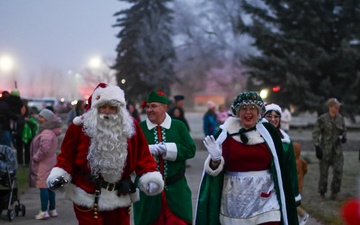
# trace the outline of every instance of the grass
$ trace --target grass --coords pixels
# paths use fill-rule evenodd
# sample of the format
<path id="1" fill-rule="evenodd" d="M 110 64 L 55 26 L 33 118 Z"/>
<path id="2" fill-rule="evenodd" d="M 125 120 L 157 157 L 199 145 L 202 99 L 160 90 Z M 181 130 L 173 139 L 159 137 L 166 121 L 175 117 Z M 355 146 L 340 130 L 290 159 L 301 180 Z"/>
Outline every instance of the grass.
<path id="1" fill-rule="evenodd" d="M 17 178 L 19 191 L 20 195 L 25 193 L 29 188 L 29 167 L 18 166 L 20 167 L 17 170 Z"/>
<path id="2" fill-rule="evenodd" d="M 358 152 L 344 152 L 344 159 L 343 176 L 340 195 L 341 202 L 330 200 L 330 192 L 329 188 L 331 184 L 332 176 L 332 168 L 329 169 L 328 190 L 325 200 L 322 200 L 317 190 L 319 175 L 319 165 L 314 152 L 309 151 L 301 153 L 303 157 L 308 163 L 308 172 L 305 176 L 304 185 L 302 196 L 302 207 L 310 214 L 324 224 L 331 225 L 343 225 L 344 223 L 341 216 L 341 209 L 344 203 L 350 199 L 359 196 L 359 165 Z"/>

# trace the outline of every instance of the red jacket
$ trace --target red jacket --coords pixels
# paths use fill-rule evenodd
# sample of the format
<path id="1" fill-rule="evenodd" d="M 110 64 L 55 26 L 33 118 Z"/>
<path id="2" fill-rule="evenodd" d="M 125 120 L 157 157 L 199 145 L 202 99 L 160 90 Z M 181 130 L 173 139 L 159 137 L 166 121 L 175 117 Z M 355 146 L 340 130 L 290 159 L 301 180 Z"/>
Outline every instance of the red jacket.
<path id="1" fill-rule="evenodd" d="M 59 176 L 63 176 L 70 181 L 63 189 L 68 197 L 76 204 L 91 208 L 93 204 L 94 200 L 95 185 L 86 178 L 86 175 L 90 174 L 87 157 L 90 144 L 90 138 L 82 131 L 83 127 L 72 124 L 68 128 L 61 147 L 61 152 L 57 158 L 58 161 L 48 178 L 48 183 L 52 181 Z M 147 187 L 147 183 L 151 181 L 159 184 L 159 194 L 163 187 L 163 181 L 160 173 L 156 172 L 156 163 L 150 153 L 147 142 L 138 124 L 134 122 L 135 134 L 127 140 L 128 146 L 128 152 L 126 164 L 123 174 L 119 174 L 122 180 L 128 179 L 134 171 L 139 177 L 144 176 L 144 187 Z M 127 194 L 119 196 L 116 191 L 108 191 L 102 188 L 99 203 L 99 210 L 110 210 L 119 207 L 128 207 L 138 197 Z"/>

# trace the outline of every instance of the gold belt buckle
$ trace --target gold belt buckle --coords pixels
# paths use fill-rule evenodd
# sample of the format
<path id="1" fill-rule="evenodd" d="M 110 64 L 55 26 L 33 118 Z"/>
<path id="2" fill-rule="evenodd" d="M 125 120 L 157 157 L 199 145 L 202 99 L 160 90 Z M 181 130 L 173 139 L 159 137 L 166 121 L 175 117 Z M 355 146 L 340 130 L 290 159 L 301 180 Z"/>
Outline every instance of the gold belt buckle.
<path id="1" fill-rule="evenodd" d="M 107 183 L 106 190 L 110 191 L 114 191 L 116 186 L 116 185 L 111 183 Z M 109 187 L 112 185 L 112 188 Z"/>

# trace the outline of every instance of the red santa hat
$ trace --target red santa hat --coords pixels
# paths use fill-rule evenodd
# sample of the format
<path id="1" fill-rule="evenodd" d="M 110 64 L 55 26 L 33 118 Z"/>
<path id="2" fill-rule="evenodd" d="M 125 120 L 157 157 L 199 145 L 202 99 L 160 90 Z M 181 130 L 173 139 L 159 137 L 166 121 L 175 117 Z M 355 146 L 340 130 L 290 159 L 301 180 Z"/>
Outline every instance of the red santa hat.
<path id="1" fill-rule="evenodd" d="M 125 97 L 124 92 L 119 86 L 104 84 L 106 83 L 99 83 L 88 100 L 88 104 L 86 108 L 86 111 L 97 107 L 101 104 L 108 101 L 114 100 L 126 105 Z M 83 119 L 83 115 L 74 118 L 73 122 L 77 125 L 81 124 Z"/>

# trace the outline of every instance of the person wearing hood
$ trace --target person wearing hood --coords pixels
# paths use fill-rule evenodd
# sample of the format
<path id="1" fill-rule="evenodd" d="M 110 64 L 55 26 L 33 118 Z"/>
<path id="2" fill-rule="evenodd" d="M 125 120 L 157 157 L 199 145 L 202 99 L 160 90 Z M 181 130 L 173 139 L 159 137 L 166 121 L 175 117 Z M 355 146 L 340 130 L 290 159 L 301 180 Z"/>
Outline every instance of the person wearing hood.
<path id="1" fill-rule="evenodd" d="M 283 144 L 284 154 L 286 158 L 290 173 L 291 177 L 291 181 L 296 202 L 297 206 L 297 210 L 299 218 L 299 224 L 302 225 L 306 224 L 307 220 L 308 220 L 309 216 L 301 207 L 301 195 L 302 185 L 300 190 L 299 180 L 299 176 L 303 176 L 302 171 L 296 167 L 298 163 L 296 160 L 295 151 L 300 159 L 300 144 L 293 142 L 289 135 L 285 130 L 281 129 L 282 109 L 279 105 L 272 103 L 265 105 L 265 109 L 264 118 L 278 130 Z M 294 150 L 296 145 L 296 151 Z M 304 163 L 303 161 L 300 162 Z"/>
<path id="2" fill-rule="evenodd" d="M 294 194 L 291 183 L 291 177 L 279 133 L 275 127 L 262 118 L 263 113 L 265 109 L 263 100 L 258 93 L 249 91 L 239 94 L 233 102 L 231 109 L 233 116 L 229 117 L 220 127 L 220 131 L 214 136 L 206 136 L 203 142 L 209 154 L 204 164 L 204 171 L 197 201 L 195 225 L 223 225 L 242 224 L 253 225 L 257 224 L 268 225 L 297 225 L 298 221 Z"/>
<path id="3" fill-rule="evenodd" d="M 58 147 L 58 137 L 60 136 L 62 129 L 61 130 L 62 124 L 60 118 L 56 117 L 53 112 L 47 109 L 43 109 L 39 114 L 39 128 L 38 132 L 31 142 L 30 151 L 30 179 L 29 183 L 30 187 L 39 188 L 40 190 L 40 198 L 41 208 L 39 213 L 34 218 L 38 220 L 46 219 L 50 217 L 56 217 L 57 215 L 56 207 L 55 192 L 49 189 L 46 181 L 51 169 L 56 165 L 56 151 Z"/>
<path id="4" fill-rule="evenodd" d="M 210 135 L 214 135 L 217 133 L 218 129 L 217 117 L 216 112 L 216 106 L 215 102 L 211 101 L 208 101 L 207 104 L 207 109 L 208 109 L 205 113 L 203 117 L 203 127 L 204 135 L 206 136 Z"/>

